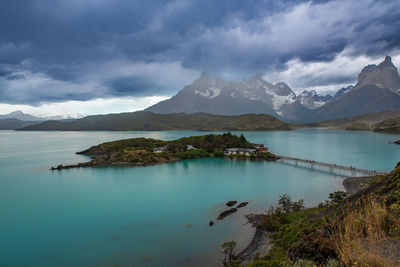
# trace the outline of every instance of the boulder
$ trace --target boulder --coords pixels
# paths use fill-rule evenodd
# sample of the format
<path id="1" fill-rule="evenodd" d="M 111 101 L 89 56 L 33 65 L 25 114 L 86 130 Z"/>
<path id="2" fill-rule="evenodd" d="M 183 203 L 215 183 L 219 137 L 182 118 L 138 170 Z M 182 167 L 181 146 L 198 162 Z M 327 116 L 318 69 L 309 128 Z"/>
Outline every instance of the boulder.
<path id="1" fill-rule="evenodd" d="M 209 222 L 209 226 L 211 226 L 215 223 L 212 221 L 211 221 Z"/>
<path id="2" fill-rule="evenodd" d="M 237 202 L 238 201 L 228 201 L 225 205 L 229 207 L 230 207 L 234 206 Z"/>
<path id="3" fill-rule="evenodd" d="M 237 210 L 236 208 L 231 208 L 231 209 L 224 211 L 222 213 L 221 212 L 217 218 L 219 220 L 221 220 L 230 215 L 238 211 Z"/>
<path id="4" fill-rule="evenodd" d="M 249 202 L 241 202 L 237 207 L 237 208 L 241 208 L 247 206 Z"/>

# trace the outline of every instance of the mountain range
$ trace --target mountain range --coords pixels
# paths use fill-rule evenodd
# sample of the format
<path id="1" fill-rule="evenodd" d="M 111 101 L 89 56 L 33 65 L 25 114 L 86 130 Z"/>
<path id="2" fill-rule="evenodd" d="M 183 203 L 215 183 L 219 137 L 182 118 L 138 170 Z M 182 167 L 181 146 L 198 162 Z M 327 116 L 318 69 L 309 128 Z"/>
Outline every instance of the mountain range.
<path id="1" fill-rule="evenodd" d="M 24 113 L 21 111 L 16 111 L 6 114 L 0 115 L 0 120 L 7 119 L 16 119 L 22 121 L 31 121 L 29 122 L 37 121 L 58 120 L 72 120 L 84 117 L 82 114 L 65 115 L 47 116 L 36 116 L 29 114 Z"/>
<path id="2" fill-rule="evenodd" d="M 358 77 L 357 85 L 340 89 L 334 96 L 329 95 L 323 96 L 319 95 L 314 91 L 303 91 L 298 97 L 286 83 L 282 82 L 274 84 L 267 82 L 259 76 L 255 76 L 247 80 L 233 82 L 210 76 L 204 73 L 190 85 L 186 86 L 174 96 L 167 100 L 158 103 L 146 109 L 146 111 L 165 114 L 184 112 L 189 114 L 199 112 L 205 112 L 222 115 L 236 115 L 253 113 L 258 114 L 268 114 L 285 121 L 301 123 L 323 121 L 351 117 L 371 113 L 396 110 L 400 109 L 400 77 L 396 68 L 393 64 L 390 57 L 386 56 L 384 61 L 378 65 L 369 65 L 363 68 Z"/>
<path id="3" fill-rule="evenodd" d="M 46 121 L 52 120 L 53 121 L 70 121 L 78 119 L 84 116 L 79 114 L 69 115 L 62 115 L 52 116 L 40 117 L 29 114 L 24 113 L 21 111 L 15 111 L 7 114 L 0 115 L 0 130 L 13 130 L 26 127 Z"/>

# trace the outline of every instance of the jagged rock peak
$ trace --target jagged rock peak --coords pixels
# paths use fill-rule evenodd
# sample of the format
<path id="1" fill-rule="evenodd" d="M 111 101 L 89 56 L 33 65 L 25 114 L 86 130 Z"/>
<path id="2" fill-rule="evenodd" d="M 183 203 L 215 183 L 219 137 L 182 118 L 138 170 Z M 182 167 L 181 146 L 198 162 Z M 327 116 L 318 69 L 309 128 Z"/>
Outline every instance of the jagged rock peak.
<path id="1" fill-rule="evenodd" d="M 362 88 L 366 85 L 374 85 L 378 87 L 383 87 L 392 89 L 396 89 L 400 88 L 400 77 L 398 73 L 397 69 L 393 64 L 390 56 L 386 56 L 384 61 L 377 65 L 369 65 L 363 68 L 362 72 L 358 76 L 358 82 L 354 89 Z"/>
<path id="2" fill-rule="evenodd" d="M 207 79 L 208 77 L 207 73 L 206 73 L 204 70 L 199 78 L 200 79 Z"/>
<path id="3" fill-rule="evenodd" d="M 368 65 L 362 69 L 361 73 L 371 72 L 375 71 L 379 69 L 383 69 L 387 67 L 393 68 L 397 70 L 397 69 L 392 62 L 392 60 L 390 56 L 386 56 L 384 60 L 379 65 L 373 64 Z"/>
<path id="4" fill-rule="evenodd" d="M 386 56 L 384 61 L 379 64 L 378 66 L 379 68 L 390 67 L 395 67 L 390 56 Z"/>

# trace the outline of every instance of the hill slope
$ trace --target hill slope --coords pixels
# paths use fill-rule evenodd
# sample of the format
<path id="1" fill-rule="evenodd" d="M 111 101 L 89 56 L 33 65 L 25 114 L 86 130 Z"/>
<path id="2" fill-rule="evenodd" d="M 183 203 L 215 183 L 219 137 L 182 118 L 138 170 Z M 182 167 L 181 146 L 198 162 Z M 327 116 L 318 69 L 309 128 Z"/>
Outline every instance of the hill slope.
<path id="1" fill-rule="evenodd" d="M 375 131 L 379 126 L 379 124 L 385 121 L 400 118 L 400 110 L 395 111 L 390 111 L 360 115 L 359 116 L 342 119 L 332 120 L 322 122 L 314 124 L 310 124 L 313 126 L 320 127 L 326 127 L 338 129 L 353 130 L 370 130 Z"/>
<path id="2" fill-rule="evenodd" d="M 117 131 L 140 130 L 207 130 L 214 131 L 237 130 L 288 130 L 293 129 L 291 125 L 281 121 L 269 115 L 261 114 L 251 114 L 236 116 L 229 116 L 215 115 L 204 113 L 186 114 L 182 113 L 170 114 L 158 114 L 150 112 L 134 112 L 132 113 L 127 113 L 89 116 L 84 118 L 69 122 L 49 121 L 21 129 L 22 130 L 57 130 L 66 131 L 99 130 L 113 130 Z"/>
<path id="3" fill-rule="evenodd" d="M 398 266 L 400 255 L 400 197 L 399 193 L 400 183 L 400 162 L 391 173 L 385 176 L 365 178 L 359 177 L 363 189 L 347 198 L 344 192 L 335 192 L 329 195 L 330 202 L 320 203 L 317 207 L 304 209 L 302 200 L 295 202 L 288 196 L 284 195 L 280 197 L 277 207 L 271 207 L 267 214 L 253 215 L 246 216 L 259 231 L 267 231 L 273 245 L 268 254 L 262 257 L 257 257 L 249 266 L 290 266 L 306 266 Z M 240 253 L 236 260 L 240 260 Z"/>

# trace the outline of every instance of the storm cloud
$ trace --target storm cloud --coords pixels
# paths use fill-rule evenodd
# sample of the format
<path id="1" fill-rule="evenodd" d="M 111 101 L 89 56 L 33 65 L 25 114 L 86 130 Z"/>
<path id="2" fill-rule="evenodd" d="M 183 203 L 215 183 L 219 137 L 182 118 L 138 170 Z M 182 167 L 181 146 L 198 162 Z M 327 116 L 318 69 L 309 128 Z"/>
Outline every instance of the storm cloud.
<path id="1" fill-rule="evenodd" d="M 39 0 L 25 1 L 3 0 L 0 4 L 0 103 L 38 105 L 45 103 L 104 98 L 127 97 L 167 96 L 175 93 L 185 85 L 191 83 L 203 70 L 215 75 L 238 77 L 244 77 L 260 73 L 267 79 L 287 81 L 294 89 L 305 88 L 333 88 L 354 81 L 356 73 L 368 60 L 380 60 L 387 54 L 394 56 L 400 55 L 400 2 L 379 0 L 292 1 L 286 0 L 229 0 L 211 1 L 177 0 L 173 1 L 157 0 L 69 0 Z M 333 64 L 328 73 L 320 68 Z M 340 67 L 340 62 L 345 62 L 349 70 Z"/>

